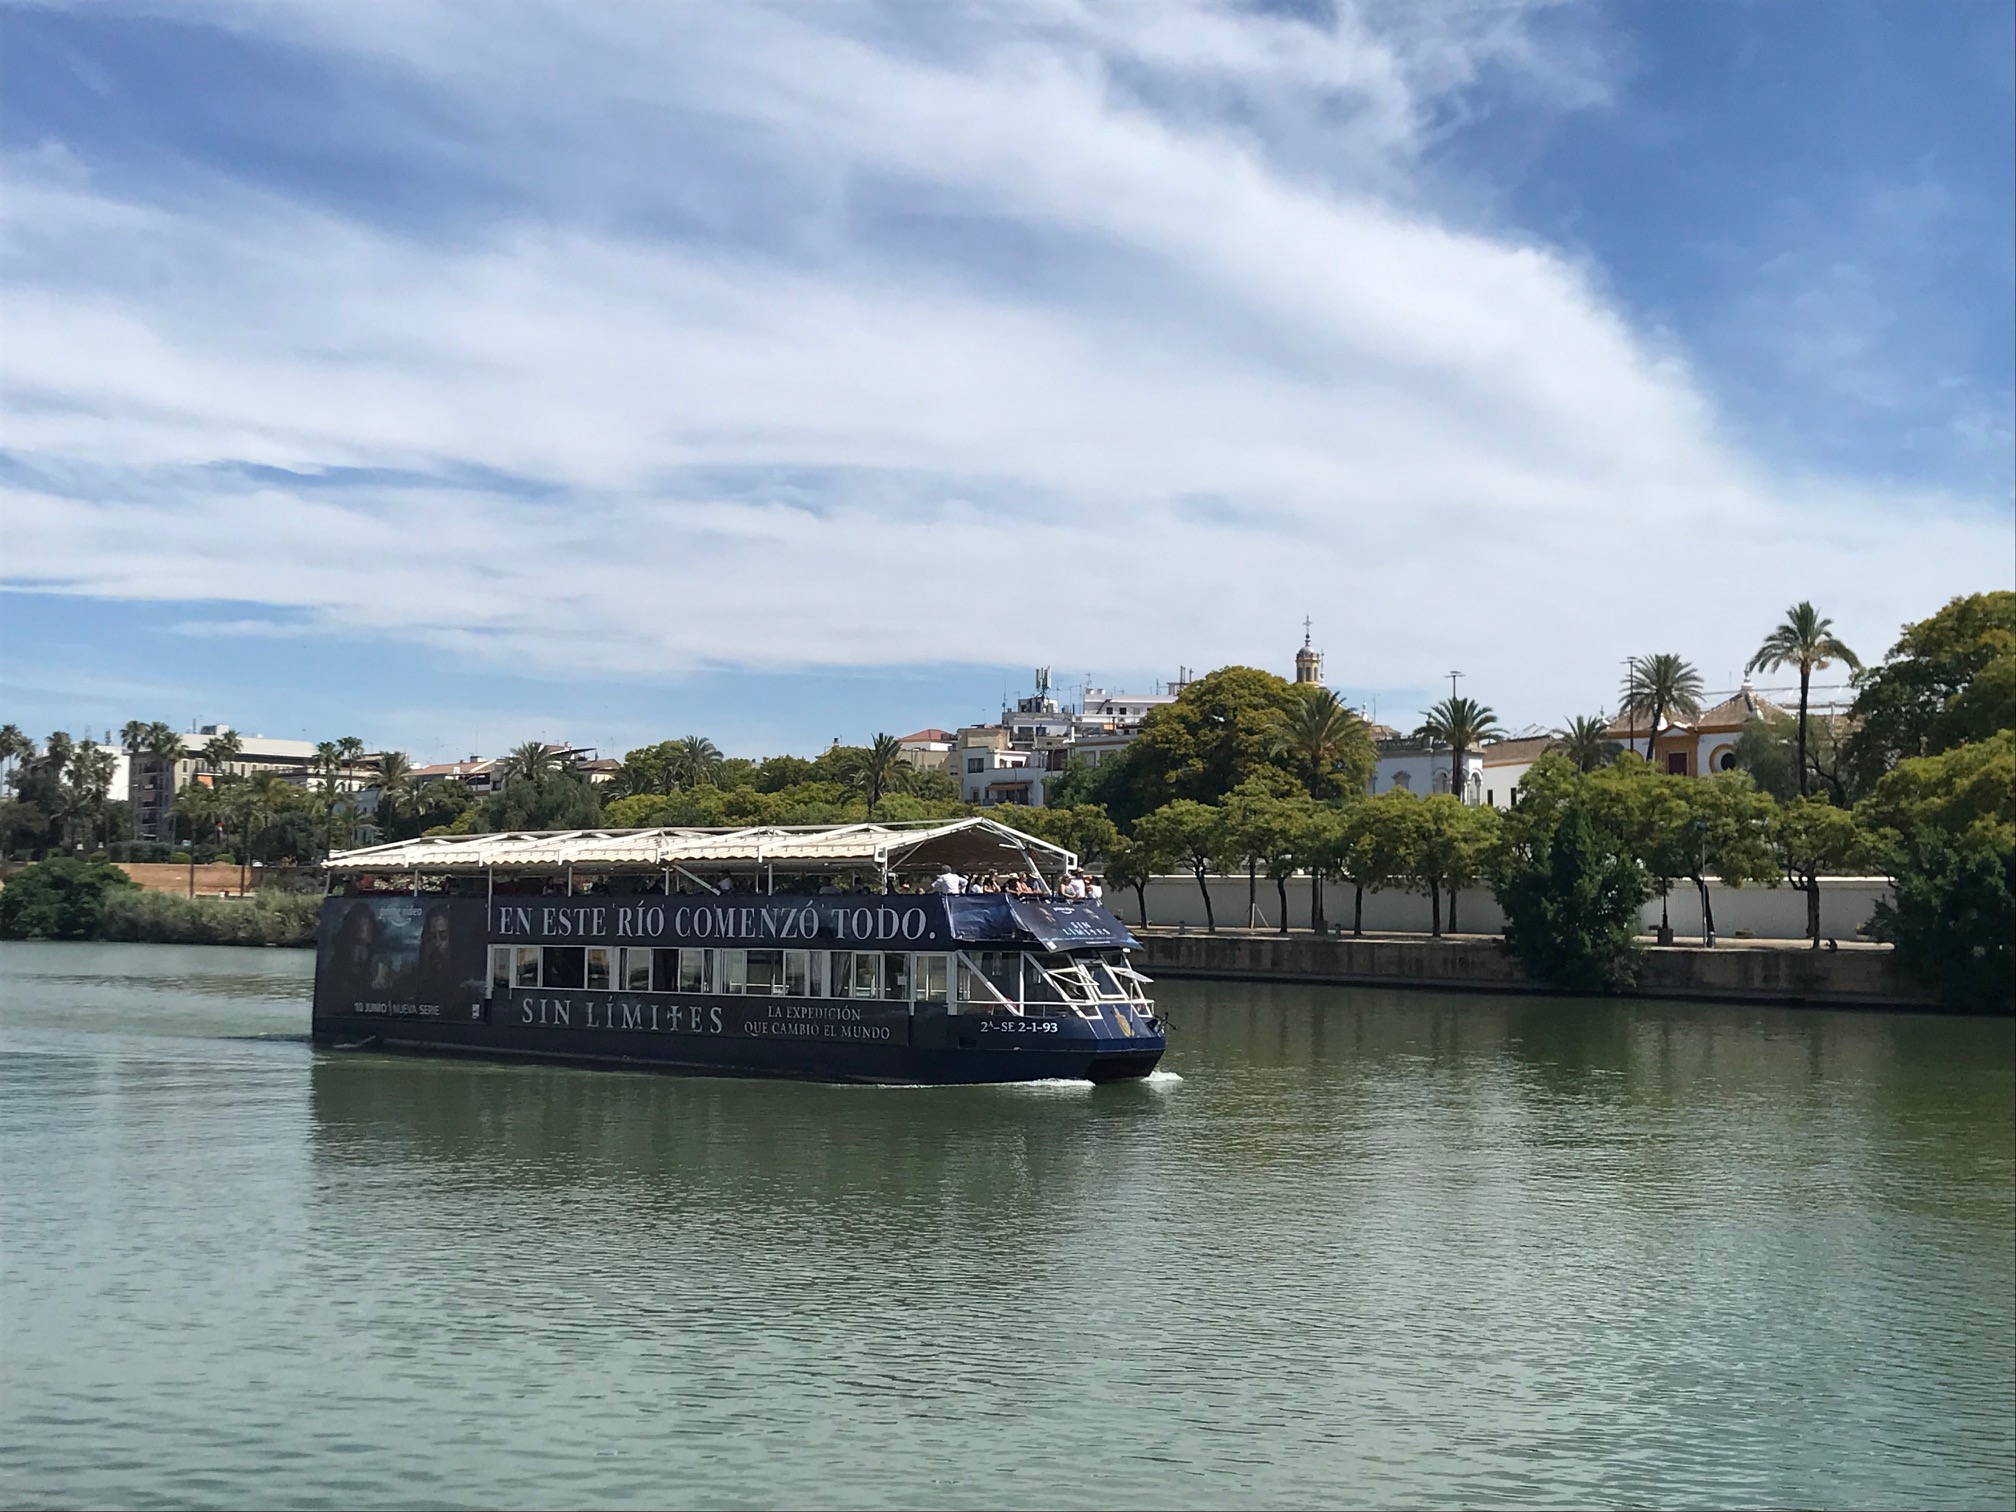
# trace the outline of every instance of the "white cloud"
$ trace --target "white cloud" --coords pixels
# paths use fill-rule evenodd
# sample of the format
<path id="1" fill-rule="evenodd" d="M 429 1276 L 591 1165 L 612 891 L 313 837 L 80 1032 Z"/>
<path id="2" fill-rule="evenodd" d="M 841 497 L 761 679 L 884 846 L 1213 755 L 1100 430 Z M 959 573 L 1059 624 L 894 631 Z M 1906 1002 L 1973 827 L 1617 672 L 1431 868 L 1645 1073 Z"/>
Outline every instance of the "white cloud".
<path id="1" fill-rule="evenodd" d="M 405 230 L 223 177 L 196 177 L 148 202 L 97 186 L 70 156 L 45 149 L 6 166 L 4 442 L 28 467 L 1 495 L 8 579 L 69 593 L 270 603 L 323 628 L 407 637 L 524 667 L 660 677 L 699 667 L 1052 661 L 1145 669 L 1281 657 L 1303 612 L 1317 616 L 1339 681 L 1406 686 L 1456 664 L 1507 715 L 1544 719 L 1604 702 L 1624 651 L 1677 647 L 1715 672 L 1738 665 L 1787 600 L 1813 596 L 1867 653 L 1950 593 L 2009 580 L 2009 523 L 1963 500 L 1888 496 L 1830 480 L 1774 477 L 1734 450 L 1683 364 L 1628 327 L 1586 272 L 1547 248 L 1438 217 L 1420 148 L 1481 77 L 1510 70 L 1569 105 L 1602 98 L 1603 80 L 1550 61 L 1513 7 L 1347 14 L 1330 29 L 1219 5 L 1052 3 L 1034 8 L 620 7 L 514 13 L 435 7 L 220 8 L 218 16 L 423 84 L 442 133 L 426 150 L 529 208 Z M 214 464 L 439 476 L 297 484 Z M 538 485 L 486 487 L 485 470 Z"/>

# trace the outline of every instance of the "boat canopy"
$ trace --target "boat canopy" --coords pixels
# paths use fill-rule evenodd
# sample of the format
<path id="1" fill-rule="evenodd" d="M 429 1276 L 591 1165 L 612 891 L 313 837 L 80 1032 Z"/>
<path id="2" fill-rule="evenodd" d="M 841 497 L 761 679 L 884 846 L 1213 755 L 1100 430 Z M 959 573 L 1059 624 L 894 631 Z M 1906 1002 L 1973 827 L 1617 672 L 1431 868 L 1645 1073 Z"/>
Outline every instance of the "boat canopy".
<path id="1" fill-rule="evenodd" d="M 935 873 L 943 866 L 963 873 L 1016 870 L 1048 879 L 1077 866 L 1075 853 L 989 819 L 974 817 L 961 820 L 733 828 L 601 829 L 432 836 L 333 853 L 324 864 L 331 874 L 396 873 L 436 874 L 539 873 L 621 874 L 676 870 L 706 881 L 724 872 L 735 875 L 781 871 L 803 875 L 867 870 L 901 874 Z"/>

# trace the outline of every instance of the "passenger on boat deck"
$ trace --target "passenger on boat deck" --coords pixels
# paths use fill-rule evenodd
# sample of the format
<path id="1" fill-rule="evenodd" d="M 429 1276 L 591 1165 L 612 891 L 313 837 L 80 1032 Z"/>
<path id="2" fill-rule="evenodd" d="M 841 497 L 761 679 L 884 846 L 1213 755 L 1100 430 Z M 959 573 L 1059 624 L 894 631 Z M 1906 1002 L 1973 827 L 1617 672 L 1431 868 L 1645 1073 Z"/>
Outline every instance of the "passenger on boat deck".
<path id="1" fill-rule="evenodd" d="M 716 892 L 722 894 L 735 892 L 735 883 L 732 876 L 724 872 L 717 883 Z"/>
<path id="2" fill-rule="evenodd" d="M 1062 888 L 1062 893 L 1064 897 L 1072 899 L 1082 899 L 1086 897 L 1086 885 L 1082 874 L 1073 873 L 1067 876 Z"/>
<path id="3" fill-rule="evenodd" d="M 957 873 L 949 866 L 943 866 L 937 878 L 930 885 L 930 890 L 935 893 L 956 895 L 966 891 L 966 879 Z"/>

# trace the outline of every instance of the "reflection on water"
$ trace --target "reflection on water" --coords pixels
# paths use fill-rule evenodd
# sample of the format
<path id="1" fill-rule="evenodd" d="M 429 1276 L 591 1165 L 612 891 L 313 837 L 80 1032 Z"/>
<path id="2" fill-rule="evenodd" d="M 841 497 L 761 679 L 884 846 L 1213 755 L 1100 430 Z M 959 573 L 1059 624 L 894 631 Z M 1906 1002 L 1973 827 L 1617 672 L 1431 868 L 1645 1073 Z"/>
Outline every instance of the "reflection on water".
<path id="1" fill-rule="evenodd" d="M 2004 1022 L 1168 983 L 1174 1079 L 1105 1087 L 849 1088 L 319 1052 L 297 1041 L 311 963 L 295 952 L 0 946 L 0 1319 L 0 1500 L 10 1503 L 1077 1505 L 1723 1503 L 2009 1506 L 2016 1448 L 2011 1027 Z"/>

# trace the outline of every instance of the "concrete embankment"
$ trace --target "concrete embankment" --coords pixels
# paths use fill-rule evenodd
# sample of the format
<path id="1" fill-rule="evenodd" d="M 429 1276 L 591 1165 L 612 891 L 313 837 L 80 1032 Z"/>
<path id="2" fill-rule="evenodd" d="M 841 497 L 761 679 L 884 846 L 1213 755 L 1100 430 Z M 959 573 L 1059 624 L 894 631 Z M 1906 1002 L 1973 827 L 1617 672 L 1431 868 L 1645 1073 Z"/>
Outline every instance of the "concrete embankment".
<path id="1" fill-rule="evenodd" d="M 1230 931 L 1215 934 L 1135 929 L 1144 946 L 1144 967 L 1151 976 L 1390 986 L 1490 992 L 1544 992 L 1494 937 L 1362 937 Z M 1888 949 L 1847 947 L 1834 951 L 1739 944 L 1708 947 L 1649 947 L 1633 995 L 1804 1006 L 1933 1009 L 1934 997 L 1901 976 Z"/>

